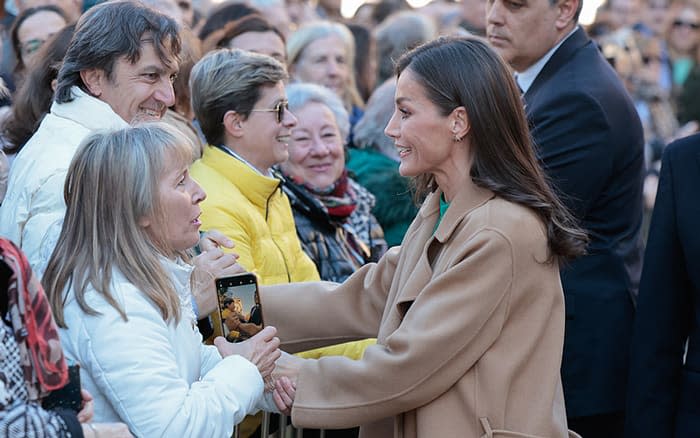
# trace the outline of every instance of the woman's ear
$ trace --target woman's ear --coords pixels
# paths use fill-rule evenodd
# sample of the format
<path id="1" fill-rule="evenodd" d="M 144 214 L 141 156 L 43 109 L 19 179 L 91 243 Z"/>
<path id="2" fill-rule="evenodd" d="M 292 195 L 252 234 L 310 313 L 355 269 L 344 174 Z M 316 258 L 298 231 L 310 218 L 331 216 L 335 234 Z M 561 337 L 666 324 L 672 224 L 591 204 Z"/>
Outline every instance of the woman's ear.
<path id="1" fill-rule="evenodd" d="M 228 110 L 224 115 L 223 119 L 223 123 L 226 135 L 236 138 L 242 137 L 244 131 L 242 125 L 244 121 L 240 114 L 232 110 Z"/>
<path id="2" fill-rule="evenodd" d="M 460 107 L 455 108 L 450 115 L 450 127 L 455 141 L 460 141 L 468 135 L 470 128 L 470 126 L 466 110 L 463 106 L 458 106 Z"/>

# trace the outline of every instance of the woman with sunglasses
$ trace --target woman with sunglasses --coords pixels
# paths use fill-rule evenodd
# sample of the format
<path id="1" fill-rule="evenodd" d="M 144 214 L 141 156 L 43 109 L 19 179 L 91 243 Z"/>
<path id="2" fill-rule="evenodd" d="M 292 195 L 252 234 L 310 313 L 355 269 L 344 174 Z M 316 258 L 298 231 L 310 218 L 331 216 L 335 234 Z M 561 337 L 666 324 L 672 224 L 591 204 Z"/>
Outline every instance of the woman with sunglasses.
<path id="1" fill-rule="evenodd" d="M 673 87 L 677 90 L 681 89 L 689 75 L 698 61 L 700 42 L 700 7 L 693 0 L 678 0 L 673 3 L 668 14 L 669 21 L 666 35 L 672 70 Z"/>
<path id="2" fill-rule="evenodd" d="M 291 133 L 298 120 L 288 109 L 284 82 L 287 78 L 285 67 L 271 57 L 239 50 L 223 49 L 209 53 L 192 68 L 190 81 L 193 109 L 208 144 L 201 159 L 194 164 L 191 173 L 209 195 L 202 205 L 202 230 L 218 229 L 234 242 L 239 264 L 247 270 L 255 273 L 261 285 L 318 280 L 319 276 L 314 264 L 301 248 L 288 198 L 281 190 L 281 180 L 273 174 L 272 167 L 287 160 Z"/>

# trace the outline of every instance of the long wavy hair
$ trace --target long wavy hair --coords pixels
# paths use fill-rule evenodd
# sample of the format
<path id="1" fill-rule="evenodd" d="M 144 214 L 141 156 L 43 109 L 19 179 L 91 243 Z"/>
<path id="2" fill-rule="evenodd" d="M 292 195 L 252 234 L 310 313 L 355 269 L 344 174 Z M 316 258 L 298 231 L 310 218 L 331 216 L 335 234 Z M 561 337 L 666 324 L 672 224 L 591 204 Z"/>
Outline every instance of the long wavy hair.
<path id="1" fill-rule="evenodd" d="M 532 209 L 546 226 L 551 261 L 561 261 L 574 258 L 584 253 L 588 238 L 551 187 L 536 157 L 519 91 L 504 61 L 482 40 L 475 37 L 442 37 L 417 47 L 397 60 L 396 76 L 409 69 L 423 87 L 427 97 L 436 105 L 445 117 L 460 105 L 465 108 L 470 126 L 467 136 L 472 152 L 471 178 L 476 185 L 490 190 L 502 198 Z M 438 187 L 433 175 L 425 174 L 414 178 L 418 200 Z"/>
<path id="2" fill-rule="evenodd" d="M 144 217 L 156 218 L 153 230 L 162 230 L 166 219 L 159 202 L 159 182 L 169 160 L 176 160 L 184 165 L 190 165 L 193 152 L 188 140 L 173 128 L 160 121 L 109 132 L 94 133 L 83 142 L 70 165 L 64 188 L 64 196 L 67 209 L 59 239 L 50 259 L 42 282 L 51 303 L 55 319 L 60 326 L 65 327 L 63 310 L 69 288 L 73 290 L 77 303 L 86 314 L 97 315 L 97 311 L 88 305 L 85 294 L 90 285 L 127 321 L 127 316 L 112 293 L 111 284 L 116 270 L 148 297 L 159 310 L 164 320 L 180 320 L 179 296 L 162 264 L 162 258 L 183 255 L 168 249 L 163 236 L 155 236 L 138 223 Z"/>

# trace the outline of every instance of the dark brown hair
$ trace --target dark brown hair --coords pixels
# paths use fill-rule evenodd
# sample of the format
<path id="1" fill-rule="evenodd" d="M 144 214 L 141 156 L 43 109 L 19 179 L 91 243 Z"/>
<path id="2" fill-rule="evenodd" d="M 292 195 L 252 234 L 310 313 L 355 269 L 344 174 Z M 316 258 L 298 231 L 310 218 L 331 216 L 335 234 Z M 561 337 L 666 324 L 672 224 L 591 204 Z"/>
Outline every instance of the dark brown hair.
<path id="1" fill-rule="evenodd" d="M 180 46 L 179 29 L 175 20 L 138 2 L 132 1 L 109 1 L 92 7 L 79 19 L 74 36 L 69 46 L 58 74 L 55 98 L 58 103 L 71 102 L 74 98 L 70 87 L 77 86 L 90 95 L 82 80 L 79 72 L 95 68 L 104 71 L 111 81 L 114 67 L 121 58 L 133 64 L 140 59 L 142 49 L 145 43 L 144 36 L 148 35 L 158 57 L 163 64 L 168 66 L 179 61 Z"/>
<path id="2" fill-rule="evenodd" d="M 21 12 L 15 19 L 10 30 L 11 44 L 17 60 L 14 70 L 16 75 L 21 74 L 27 66 L 24 62 L 21 51 L 19 36 L 19 30 L 22 25 L 27 19 L 36 14 L 42 12 L 52 12 L 63 18 L 67 24 L 70 22 L 65 12 L 57 6 L 53 5 L 41 5 L 43 6 L 31 7 Z"/>
<path id="3" fill-rule="evenodd" d="M 44 116 L 49 111 L 54 95 L 52 81 L 56 79 L 61 63 L 74 32 L 75 26 L 70 24 L 62 29 L 48 40 L 38 51 L 36 59 L 14 97 L 11 112 L 3 127 L 3 133 L 9 144 L 3 149 L 8 153 L 18 153 L 35 132 Z"/>
<path id="4" fill-rule="evenodd" d="M 519 92 L 506 64 L 483 40 L 473 37 L 442 37 L 422 45 L 403 55 L 397 62 L 396 73 L 400 76 L 403 71 L 409 70 L 423 87 L 427 96 L 446 117 L 459 106 L 465 108 L 470 126 L 467 136 L 472 152 L 473 161 L 470 171 L 471 178 L 476 185 L 490 190 L 502 198 L 532 209 L 546 226 L 548 243 L 552 261 L 571 259 L 584 253 L 588 237 L 578 226 L 574 218 L 557 196 L 548 182 L 537 160 Z M 415 178 L 417 196 L 422 197 L 437 188 L 433 175 L 425 174 Z"/>

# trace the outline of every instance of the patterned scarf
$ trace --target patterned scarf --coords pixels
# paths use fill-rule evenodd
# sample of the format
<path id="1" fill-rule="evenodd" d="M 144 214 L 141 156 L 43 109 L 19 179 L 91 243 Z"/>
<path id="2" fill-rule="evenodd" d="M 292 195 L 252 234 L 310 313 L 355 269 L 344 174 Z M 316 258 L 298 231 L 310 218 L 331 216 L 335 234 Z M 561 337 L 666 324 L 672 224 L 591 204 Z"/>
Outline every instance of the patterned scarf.
<path id="1" fill-rule="evenodd" d="M 7 265 L 12 272 L 7 288 L 8 308 L 6 320 L 11 328 L 20 350 L 22 368 L 30 400 L 38 400 L 50 391 L 64 387 L 68 380 L 67 366 L 64 358 L 56 325 L 48 301 L 40 284 L 33 274 L 26 258 L 17 247 L 8 240 L 0 239 L 0 261 Z"/>
<path id="2" fill-rule="evenodd" d="M 344 170 L 339 179 L 333 184 L 324 188 L 320 188 L 314 187 L 304 182 L 300 182 L 305 188 L 321 202 L 333 220 L 343 221 L 352 214 L 356 207 L 356 195 L 350 186 L 348 181 L 347 170 Z"/>

